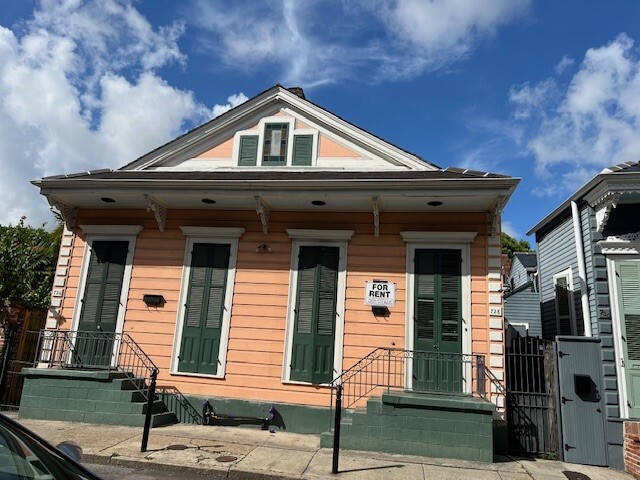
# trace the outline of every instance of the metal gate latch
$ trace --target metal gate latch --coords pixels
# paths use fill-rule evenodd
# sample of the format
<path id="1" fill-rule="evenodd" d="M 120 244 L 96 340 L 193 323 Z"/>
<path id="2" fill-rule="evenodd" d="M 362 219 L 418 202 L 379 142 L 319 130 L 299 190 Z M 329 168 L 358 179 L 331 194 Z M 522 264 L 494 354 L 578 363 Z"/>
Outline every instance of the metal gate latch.
<path id="1" fill-rule="evenodd" d="M 564 449 L 565 451 L 569 451 L 571 449 L 575 449 L 576 447 L 568 445 L 566 442 L 564 445 Z"/>

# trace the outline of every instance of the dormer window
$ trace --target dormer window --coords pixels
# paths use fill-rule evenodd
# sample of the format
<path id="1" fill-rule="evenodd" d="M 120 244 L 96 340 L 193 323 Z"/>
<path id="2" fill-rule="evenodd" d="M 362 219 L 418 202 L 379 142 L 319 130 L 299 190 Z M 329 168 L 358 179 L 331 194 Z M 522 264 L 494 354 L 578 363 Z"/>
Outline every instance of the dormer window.
<path id="1" fill-rule="evenodd" d="M 295 129 L 295 118 L 283 116 L 274 116 L 261 119 L 257 129 L 237 132 L 235 136 L 234 149 L 234 157 L 238 167 L 284 167 L 291 166 L 298 167 L 313 166 L 317 155 L 318 141 L 318 131 L 313 129 Z"/>

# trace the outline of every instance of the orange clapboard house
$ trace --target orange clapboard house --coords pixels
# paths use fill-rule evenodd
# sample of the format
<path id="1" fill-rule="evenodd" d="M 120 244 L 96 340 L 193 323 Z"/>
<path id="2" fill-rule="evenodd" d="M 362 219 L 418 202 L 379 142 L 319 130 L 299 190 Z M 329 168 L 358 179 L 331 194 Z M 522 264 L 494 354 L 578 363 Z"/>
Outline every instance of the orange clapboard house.
<path id="1" fill-rule="evenodd" d="M 381 139 L 307 100 L 301 89 L 276 85 L 224 114 L 118 169 L 48 177 L 33 182 L 64 218 L 66 225 L 52 297 L 52 307 L 42 339 L 38 368 L 27 370 L 21 415 L 44 416 L 32 397 L 46 395 L 47 386 L 73 378 L 73 395 L 81 378 L 87 383 L 87 400 L 91 400 L 93 385 L 119 381 L 147 359 L 157 366 L 159 399 L 173 397 L 158 409 L 158 417 L 189 419 L 180 409 L 189 409 L 193 418 L 207 399 L 216 413 L 210 420 L 242 423 L 241 418 L 268 416 L 274 426 L 300 432 L 321 432 L 329 428 L 330 402 L 341 384 L 346 416 L 352 415 L 352 425 L 343 427 L 345 448 L 374 447 L 375 429 L 359 430 L 356 426 L 413 409 L 428 416 L 442 408 L 475 432 L 470 411 L 494 426 L 503 413 L 504 346 L 500 256 L 500 215 L 518 180 L 503 175 L 453 168 L 443 169 Z M 79 403 L 60 399 L 46 415 L 86 421 L 136 423 L 141 413 L 116 405 L 121 399 L 114 394 L 87 413 Z M 422 452 L 419 440 L 404 440 L 390 450 L 485 459 L 483 448 L 459 439 L 439 440 Z M 474 442 L 489 442 L 491 432 Z M 353 407 L 367 405 L 367 414 Z"/>

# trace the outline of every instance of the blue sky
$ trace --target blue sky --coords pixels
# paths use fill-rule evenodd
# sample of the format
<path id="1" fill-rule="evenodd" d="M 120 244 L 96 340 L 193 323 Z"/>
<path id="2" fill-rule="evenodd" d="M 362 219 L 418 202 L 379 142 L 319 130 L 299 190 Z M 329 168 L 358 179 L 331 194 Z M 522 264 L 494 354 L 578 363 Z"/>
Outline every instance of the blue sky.
<path id="1" fill-rule="evenodd" d="M 465 167 L 518 176 L 523 179 L 503 214 L 503 229 L 518 238 L 587 180 L 609 164 L 640 160 L 640 2 L 633 0 L 610 2 L 583 0 L 287 0 L 249 1 L 183 0 L 77 0 L 3 1 L 0 10 L 0 203 L 0 224 L 16 223 L 23 214 L 32 225 L 52 220 L 46 202 L 28 182 L 41 176 L 100 168 L 116 168 L 276 83 L 304 87 L 307 98 L 355 124 L 438 165 Z"/>

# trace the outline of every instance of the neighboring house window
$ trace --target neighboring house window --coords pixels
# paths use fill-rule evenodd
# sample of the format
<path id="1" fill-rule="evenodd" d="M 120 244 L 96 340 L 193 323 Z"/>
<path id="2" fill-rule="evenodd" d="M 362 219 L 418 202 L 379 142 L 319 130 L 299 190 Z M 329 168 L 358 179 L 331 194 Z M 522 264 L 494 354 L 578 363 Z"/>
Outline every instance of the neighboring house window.
<path id="1" fill-rule="evenodd" d="M 286 230 L 293 240 L 292 257 L 292 266 L 287 327 L 287 345 L 285 351 L 285 367 L 283 373 L 283 380 L 316 384 L 328 384 L 341 372 L 342 358 L 342 341 L 344 325 L 343 315 L 344 311 L 346 272 L 346 245 L 353 232 L 344 231 Z"/>
<path id="2" fill-rule="evenodd" d="M 183 283 L 176 344 L 177 354 L 174 364 L 174 373 L 201 374 L 224 377 L 229 327 L 231 302 L 237 245 L 237 239 L 244 229 L 181 227 L 184 233 L 189 236 L 187 243 L 186 266 L 183 278 Z"/>
<path id="3" fill-rule="evenodd" d="M 239 167 L 272 166 L 293 166 L 297 167 L 312 166 L 317 155 L 318 141 L 318 131 L 313 129 L 294 129 L 295 119 L 291 117 L 281 116 L 274 116 L 261 119 L 257 130 L 247 130 L 236 132 L 234 156 Z"/>
<path id="4" fill-rule="evenodd" d="M 557 335 L 576 335 L 575 318 L 575 307 L 573 301 L 572 278 L 571 269 L 566 270 L 554 275 L 553 279 L 555 292 L 555 306 L 557 329 Z"/>

